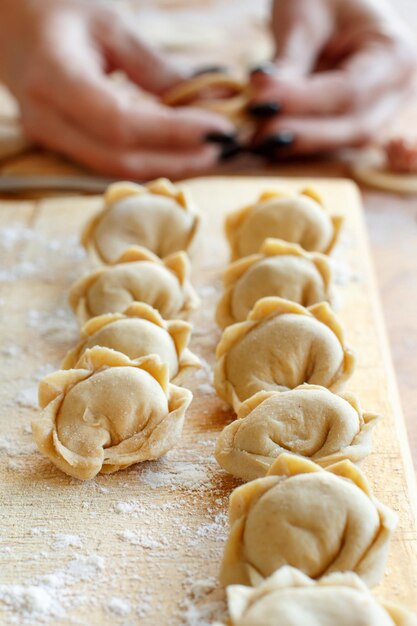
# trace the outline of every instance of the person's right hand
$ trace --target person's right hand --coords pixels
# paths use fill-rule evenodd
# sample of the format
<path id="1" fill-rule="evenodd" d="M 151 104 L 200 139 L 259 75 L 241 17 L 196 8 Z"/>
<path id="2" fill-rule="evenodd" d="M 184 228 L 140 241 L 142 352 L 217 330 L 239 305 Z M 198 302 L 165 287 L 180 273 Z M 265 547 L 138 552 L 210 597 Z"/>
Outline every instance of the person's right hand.
<path id="1" fill-rule="evenodd" d="M 417 64 L 415 43 L 389 3 L 384 0 L 273 0 L 272 29 L 276 46 L 275 57 L 272 63 L 253 72 L 251 79 L 253 92 L 251 111 L 260 121 L 254 140 L 255 148 L 262 154 L 278 157 L 331 151 L 346 147 L 358 147 L 378 139 L 381 130 L 401 108 L 409 96 Z"/>
<path id="2" fill-rule="evenodd" d="M 220 147 L 204 141 L 208 134 L 230 134 L 233 130 L 231 123 L 222 117 L 199 109 L 171 109 L 162 105 L 153 98 L 140 97 L 121 88 L 107 74 L 116 69 L 123 70 L 133 82 L 149 93 L 159 95 L 182 79 L 181 73 L 141 39 L 129 18 L 110 7 L 78 0 L 2 0 L 0 11 L 0 77 L 8 86 L 19 102 L 25 131 L 31 139 L 107 175 L 140 179 L 148 179 L 162 175 L 175 178 L 209 169 L 218 159 Z"/>

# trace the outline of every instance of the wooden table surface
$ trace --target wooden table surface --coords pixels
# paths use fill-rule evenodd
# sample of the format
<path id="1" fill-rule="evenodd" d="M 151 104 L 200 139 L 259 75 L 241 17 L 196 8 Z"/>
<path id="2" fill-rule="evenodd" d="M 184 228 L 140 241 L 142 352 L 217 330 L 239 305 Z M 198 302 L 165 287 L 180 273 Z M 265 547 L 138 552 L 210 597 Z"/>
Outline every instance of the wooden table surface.
<path id="1" fill-rule="evenodd" d="M 219 431 L 234 417 L 233 411 L 214 393 L 212 373 L 220 333 L 214 322 L 214 310 L 221 292 L 220 275 L 230 255 L 222 227 L 226 213 L 256 199 L 265 188 L 283 186 L 296 190 L 312 184 L 312 180 L 292 179 L 209 177 L 185 182 L 204 216 L 204 231 L 192 263 L 192 281 L 203 303 L 190 317 L 194 329 L 190 347 L 201 359 L 202 369 L 187 373 L 183 382 L 194 394 L 180 442 L 161 460 L 137 464 L 123 471 L 82 482 L 65 475 L 35 449 L 28 424 L 36 415 L 36 378 L 55 367 L 78 338 L 77 322 L 66 304 L 68 289 L 73 280 L 89 271 L 91 264 L 76 242 L 83 224 L 101 207 L 101 197 L 48 198 L 34 202 L 4 203 L 0 216 L 0 233 L 9 226 L 10 246 L 4 251 L 4 272 L 11 279 L 1 284 L 0 364 L 4 374 L 0 392 L 0 556 L 2 564 L 0 579 L 0 624 L 16 626 L 208 626 L 221 619 L 224 609 L 224 591 L 216 580 L 228 530 L 226 514 L 229 494 L 239 482 L 218 467 L 212 454 Z M 377 595 L 416 610 L 417 566 L 416 488 L 384 332 L 357 188 L 348 182 L 319 179 L 316 184 L 326 206 L 345 216 L 343 232 L 332 254 L 335 271 L 335 299 L 338 315 L 346 329 L 346 341 L 357 352 L 357 364 L 346 388 L 359 396 L 363 409 L 383 416 L 373 431 L 373 450 L 361 466 L 377 498 L 398 512 L 398 526 L 394 534 L 383 579 L 374 591 Z"/>
<path id="2" fill-rule="evenodd" d="M 415 390 L 417 375 L 417 298 L 415 294 L 417 283 L 417 198 L 408 198 L 362 189 L 369 235 L 397 379 L 414 461 L 417 465 L 417 394 Z M 254 65 L 269 55 L 272 46 L 266 34 L 267 2 L 261 1 L 254 3 L 249 0 L 231 0 L 227 3 L 211 0 L 201 0 L 192 3 L 186 0 L 140 1 L 141 13 L 140 24 L 144 35 L 181 60 L 193 59 L 194 63 L 214 62 L 228 58 L 231 63 L 248 66 Z M 345 164 L 337 160 L 310 161 L 287 165 L 267 166 L 255 161 L 241 161 L 223 168 L 221 172 L 250 174 L 333 177 L 349 175 Z M 74 168 L 52 155 L 10 158 L 0 169 L 30 173 L 35 170 L 58 171 Z M 9 145 L 12 138 L 20 134 L 15 129 L 16 110 L 14 103 L 5 92 L 0 92 L 0 157 L 2 152 L 2 140 Z M 396 0 L 395 5 L 417 35 L 417 5 L 414 0 Z M 398 122 L 401 127 L 417 124 L 417 107 L 413 108 Z M 137 11 L 138 0 L 126 0 L 125 4 Z M 186 28 L 175 28 L 175 20 L 182 24 L 186 23 Z M 247 38 L 241 35 L 247 31 Z"/>

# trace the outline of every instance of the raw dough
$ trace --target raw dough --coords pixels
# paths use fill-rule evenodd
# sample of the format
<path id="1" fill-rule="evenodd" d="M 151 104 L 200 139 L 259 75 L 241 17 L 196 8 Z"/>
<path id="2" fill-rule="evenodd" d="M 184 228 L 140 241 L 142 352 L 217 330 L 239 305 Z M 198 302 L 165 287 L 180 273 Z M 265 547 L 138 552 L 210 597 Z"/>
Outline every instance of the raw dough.
<path id="1" fill-rule="evenodd" d="M 272 237 L 299 244 L 306 250 L 329 253 L 335 244 L 342 222 L 342 217 L 330 215 L 324 207 L 321 198 L 314 190 L 306 189 L 296 195 L 288 192 L 268 191 L 261 194 L 257 202 L 251 205 L 238 210 L 228 215 L 225 222 L 226 233 L 230 246 L 232 260 L 256 253 L 265 239 Z"/>
<path id="2" fill-rule="evenodd" d="M 373 497 L 364 475 L 354 464 L 346 460 L 330 466 L 325 470 L 311 461 L 289 454 L 281 454 L 271 467 L 267 476 L 247 483 L 232 492 L 229 507 L 230 534 L 226 544 L 221 570 L 221 582 L 225 585 L 234 584 L 257 585 L 284 565 L 290 565 L 299 569 L 312 578 L 319 578 L 333 572 L 351 571 L 356 573 L 370 586 L 376 585 L 383 576 L 390 537 L 396 525 L 396 514 Z"/>
<path id="3" fill-rule="evenodd" d="M 315 581 L 296 569 L 285 565 L 254 589 L 240 585 L 233 585 L 227 588 L 228 603 L 231 620 L 230 626 L 387 626 L 417 626 L 417 616 L 398 606 L 380 602 L 376 599 L 358 576 L 351 572 L 331 574 Z"/>
<path id="4" fill-rule="evenodd" d="M 351 165 L 351 171 L 353 176 L 358 182 L 374 188 L 393 193 L 408 195 L 417 195 L 417 173 L 391 171 L 387 165 L 386 156 L 380 148 L 373 147 L 365 150 L 355 159 Z"/>
<path id="5" fill-rule="evenodd" d="M 32 424 L 33 436 L 40 451 L 65 473 L 82 480 L 91 479 L 99 473 L 112 473 L 136 463 L 161 457 L 177 443 L 181 435 L 186 410 L 192 399 L 191 391 L 168 383 L 168 368 L 154 355 L 132 360 L 118 352 L 99 346 L 86 351 L 78 363 L 76 369 L 57 371 L 44 378 L 39 384 L 39 402 L 43 412 Z"/>
<path id="6" fill-rule="evenodd" d="M 339 396 L 320 386 L 305 384 L 285 392 L 272 391 L 268 392 L 261 391 L 242 403 L 237 414 L 238 419 L 227 425 L 218 438 L 215 455 L 218 462 L 225 470 L 237 477 L 246 480 L 251 480 L 265 476 L 273 462 L 281 453 L 289 452 L 309 458 L 324 467 L 339 461 L 346 459 L 356 462 L 360 461 L 371 452 L 371 433 L 379 416 L 362 412 L 357 398 L 352 393 Z"/>
<path id="7" fill-rule="evenodd" d="M 219 72 L 211 72 L 194 77 L 175 86 L 163 95 L 162 100 L 165 105 L 177 107 L 189 105 L 210 110 L 225 116 L 237 125 L 241 124 L 248 119 L 246 110 L 249 100 L 248 83 L 228 74 Z"/>
<path id="8" fill-rule="evenodd" d="M 299 245 L 276 239 L 269 238 L 264 241 L 258 254 L 250 255 L 231 264 L 224 274 L 224 282 L 225 292 L 218 305 L 216 315 L 216 321 L 221 328 L 240 321 L 244 321 L 258 299 L 269 296 L 278 296 L 298 303 L 304 306 L 310 306 L 317 303 L 331 300 L 331 271 L 329 262 L 327 257 L 319 253 L 309 253 L 303 250 Z"/>
<path id="9" fill-rule="evenodd" d="M 126 182 L 115 183 L 109 186 L 104 197 L 104 208 L 87 224 L 82 236 L 82 243 L 95 259 L 104 264 L 114 263 L 125 251 L 133 247 L 146 248 L 162 258 L 179 251 L 188 251 L 194 241 L 199 221 L 199 217 L 188 195 L 165 179 L 159 179 L 144 186 Z"/>
<path id="10" fill-rule="evenodd" d="M 184 316 L 198 305 L 199 300 L 189 280 L 190 267 L 187 255 L 181 252 L 171 255 L 162 261 L 155 255 L 148 251 L 136 249 L 125 252 L 114 266 L 101 268 L 80 279 L 73 284 L 69 292 L 69 304 L 76 314 L 81 325 L 90 318 L 107 313 L 121 312 L 134 301 L 142 301 L 157 309 L 165 320 Z"/>
<path id="11" fill-rule="evenodd" d="M 280 298 L 271 297 L 258 300 L 246 321 L 227 327 L 217 347 L 217 361 L 214 380 L 217 393 L 237 410 L 242 402 L 260 391 L 292 389 L 306 382 L 323 386 L 333 391 L 340 391 L 347 379 L 352 375 L 355 361 L 353 353 L 345 344 L 342 329 L 338 320 L 327 303 L 318 304 L 308 308 Z"/>
<path id="12" fill-rule="evenodd" d="M 191 327 L 189 323 L 180 320 L 164 321 L 157 310 L 142 302 L 134 302 L 122 313 L 106 314 L 93 318 L 86 323 L 81 331 L 81 339 L 78 345 L 67 354 L 62 364 L 63 369 L 74 368 L 85 351 L 97 345 L 121 352 L 131 359 L 135 359 L 151 354 L 156 354 L 164 364 L 168 366 L 170 380 L 174 378 L 178 381 L 178 376 L 186 367 L 199 367 L 199 360 L 187 347 L 190 339 Z"/>

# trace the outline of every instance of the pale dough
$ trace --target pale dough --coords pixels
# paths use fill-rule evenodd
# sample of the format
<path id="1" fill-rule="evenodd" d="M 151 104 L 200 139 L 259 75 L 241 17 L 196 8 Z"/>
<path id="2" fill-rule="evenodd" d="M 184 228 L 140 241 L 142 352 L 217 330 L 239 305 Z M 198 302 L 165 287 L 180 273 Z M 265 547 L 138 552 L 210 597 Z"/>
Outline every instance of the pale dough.
<path id="1" fill-rule="evenodd" d="M 316 579 L 333 572 L 351 571 L 356 573 L 370 586 L 376 585 L 383 575 L 390 538 L 397 521 L 395 513 L 380 503 L 373 495 L 363 473 L 349 461 L 342 461 L 325 469 L 312 462 L 290 454 L 281 454 L 271 467 L 266 477 L 249 482 L 234 490 L 230 498 L 229 511 L 230 532 L 226 545 L 221 570 L 221 582 L 225 585 L 234 584 L 257 585 L 284 565 L 291 565 L 311 577 Z"/>
<path id="2" fill-rule="evenodd" d="M 401 607 L 378 601 L 358 576 L 351 572 L 331 574 L 315 581 L 296 569 L 285 565 L 255 588 L 238 585 L 228 586 L 227 593 L 229 611 L 231 618 L 231 626 L 417 626 L 417 616 Z"/>
<path id="3" fill-rule="evenodd" d="M 294 388 L 305 382 L 323 386 L 334 391 L 340 391 L 353 372 L 355 361 L 353 353 L 345 344 L 342 328 L 337 318 L 327 303 L 318 304 L 308 308 L 280 298 L 272 297 L 258 300 L 248 317 L 247 321 L 238 323 L 226 328 L 218 345 L 216 353 L 217 359 L 214 382 L 218 395 L 229 403 L 237 411 L 241 403 L 259 391 L 282 390 Z"/>
<path id="4" fill-rule="evenodd" d="M 95 259 L 104 264 L 114 263 L 126 250 L 137 247 L 147 249 L 162 258 L 179 251 L 189 251 L 194 240 L 199 222 L 199 217 L 188 195 L 166 179 L 159 179 L 144 186 L 126 182 L 114 183 L 107 190 L 104 196 L 104 208 L 87 224 L 82 236 L 82 243 Z"/>
<path id="5" fill-rule="evenodd" d="M 287 192 L 269 191 L 262 193 L 256 203 L 233 212 L 228 215 L 225 222 L 226 234 L 230 245 L 232 261 L 257 252 L 265 239 L 271 237 L 298 244 L 306 250 L 329 253 L 335 245 L 342 222 L 342 217 L 334 215 L 330 215 L 323 205 L 321 198 L 314 190 L 307 189 L 297 194 L 292 194 Z"/>
<path id="6" fill-rule="evenodd" d="M 69 302 L 80 323 L 84 324 L 89 318 L 108 313 L 121 312 L 134 301 L 142 301 L 157 309 L 164 319 L 183 317 L 198 305 L 199 300 L 189 280 L 190 266 L 187 255 L 182 252 L 171 255 L 162 261 L 155 255 L 148 251 L 137 249 L 126 251 L 114 265 L 101 268 L 77 280 L 69 290 Z"/>
<path id="7" fill-rule="evenodd" d="M 239 125 L 248 120 L 247 107 L 249 100 L 249 86 L 247 82 L 225 73 L 217 72 L 210 72 L 185 80 L 168 91 L 162 96 L 162 101 L 165 105 L 177 107 L 190 105 L 210 110 L 225 116 L 237 125 Z M 225 96 L 216 94 L 223 92 L 229 93 Z"/>
<path id="8" fill-rule="evenodd" d="M 359 182 L 368 186 L 388 192 L 407 195 L 417 195 L 417 173 L 405 173 L 390 171 L 387 167 L 386 160 L 383 153 L 380 149 L 374 147 L 363 151 L 355 160 L 351 165 L 352 176 Z"/>
<path id="9" fill-rule="evenodd" d="M 39 403 L 43 410 L 39 418 L 32 422 L 32 432 L 39 450 L 61 470 L 69 475 L 82 480 L 91 479 L 99 473 L 112 473 L 136 463 L 161 457 L 177 443 L 181 435 L 186 410 L 192 399 L 191 391 L 168 383 L 168 368 L 154 355 L 132 360 L 120 353 L 103 347 L 95 347 L 86 351 L 74 369 L 57 371 L 44 378 L 39 384 Z"/>
<path id="10" fill-rule="evenodd" d="M 105 314 L 91 319 L 82 327 L 80 343 L 67 354 L 62 364 L 63 369 L 76 367 L 79 360 L 86 350 L 96 346 L 106 347 L 123 353 L 131 359 L 135 359 L 152 354 L 156 354 L 164 364 L 168 366 L 170 380 L 174 378 L 178 381 L 178 377 L 186 367 L 199 367 L 199 360 L 188 348 L 191 332 L 191 325 L 183 320 L 164 321 L 159 312 L 143 302 L 134 302 L 123 313 Z"/>
<path id="11" fill-rule="evenodd" d="M 258 254 L 254 254 L 236 261 L 225 271 L 223 279 L 225 291 L 217 307 L 216 320 L 219 326 L 223 328 L 229 325 L 246 319 L 257 300 L 269 296 L 276 296 L 296 302 L 304 306 L 308 306 L 325 301 L 331 301 L 331 273 L 330 264 L 327 257 L 319 253 L 309 253 L 303 250 L 299 245 L 268 237 L 262 244 Z"/>
<path id="12" fill-rule="evenodd" d="M 292 390 L 284 392 L 273 391 L 269 392 L 261 391 L 242 403 L 237 414 L 238 419 L 227 426 L 218 437 L 215 454 L 218 463 L 227 471 L 239 478 L 250 480 L 265 476 L 274 461 L 281 453 L 288 452 L 309 458 L 324 467 L 341 460 L 348 459 L 354 462 L 362 461 L 371 451 L 371 434 L 379 416 L 362 411 L 357 398 L 352 393 L 339 396 L 320 386 L 304 384 Z"/>

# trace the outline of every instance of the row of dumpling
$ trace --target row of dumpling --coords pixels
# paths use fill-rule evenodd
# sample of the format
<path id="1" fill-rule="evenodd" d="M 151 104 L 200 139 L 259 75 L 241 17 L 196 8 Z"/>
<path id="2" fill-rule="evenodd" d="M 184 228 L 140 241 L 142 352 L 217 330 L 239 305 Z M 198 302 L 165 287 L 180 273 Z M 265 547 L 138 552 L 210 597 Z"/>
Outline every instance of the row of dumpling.
<path id="1" fill-rule="evenodd" d="M 329 262 L 325 255 L 335 243 L 341 220 L 331 220 L 316 195 L 310 191 L 294 196 L 264 193 L 259 202 L 228 217 L 226 229 L 235 262 L 225 271 L 225 291 L 217 310 L 217 322 L 225 329 L 217 349 L 215 389 L 237 411 L 237 419 L 225 428 L 217 440 L 216 457 L 223 469 L 248 482 L 231 493 L 229 511 L 230 530 L 221 567 L 221 582 L 227 587 L 232 625 L 283 626 L 346 624 L 374 626 L 415 625 L 415 617 L 398 607 L 378 604 L 363 582 L 372 587 L 382 579 L 391 535 L 396 525 L 396 514 L 374 497 L 364 475 L 355 464 L 371 452 L 371 433 L 378 416 L 363 412 L 354 394 L 338 395 L 354 370 L 355 358 L 345 341 L 341 326 L 331 307 L 331 275 Z"/>
<path id="2" fill-rule="evenodd" d="M 228 216 L 226 226 L 233 259 L 239 256 L 224 273 L 224 293 L 218 305 L 216 319 L 224 331 L 217 348 L 215 383 L 218 394 L 235 408 L 238 418 L 225 428 L 218 440 L 216 453 L 219 463 L 231 473 L 246 480 L 264 476 L 279 453 L 288 451 L 307 457 L 323 466 L 345 459 L 360 461 L 370 452 L 372 430 L 378 417 L 362 411 L 357 398 L 353 394 L 337 395 L 353 372 L 355 363 L 354 353 L 346 344 L 342 327 L 330 305 L 332 298 L 332 276 L 330 261 L 323 251 L 329 252 L 336 241 L 342 219 L 329 216 L 315 192 L 308 190 L 296 195 L 263 193 L 258 203 Z"/>
<path id="3" fill-rule="evenodd" d="M 65 357 L 60 370 L 45 377 L 39 385 L 39 398 L 42 414 L 31 426 L 39 450 L 64 472 L 79 479 L 90 479 L 100 472 L 110 473 L 139 462 L 159 458 L 176 444 L 181 435 L 186 410 L 192 399 L 191 391 L 179 386 L 184 368 L 199 366 L 199 361 L 188 348 L 192 325 L 181 319 L 199 303 L 189 278 L 190 267 L 186 251 L 191 247 L 198 224 L 198 216 L 186 196 L 168 181 L 160 180 L 145 186 L 123 183 L 114 184 L 107 190 L 104 209 L 97 214 L 84 231 L 83 242 L 101 267 L 77 281 L 70 289 L 69 302 L 82 325 L 80 341 Z"/>

